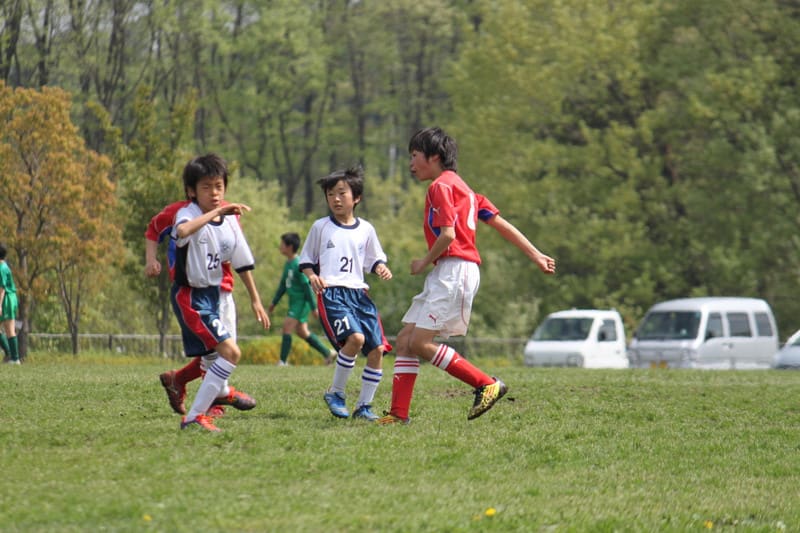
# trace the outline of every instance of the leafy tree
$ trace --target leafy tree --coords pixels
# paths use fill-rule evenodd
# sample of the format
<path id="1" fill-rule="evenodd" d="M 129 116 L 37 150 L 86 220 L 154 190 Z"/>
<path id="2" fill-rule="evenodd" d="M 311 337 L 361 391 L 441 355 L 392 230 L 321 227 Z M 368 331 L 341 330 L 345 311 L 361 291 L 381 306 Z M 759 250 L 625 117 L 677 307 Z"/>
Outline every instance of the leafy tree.
<path id="1" fill-rule="evenodd" d="M 155 317 L 155 325 L 160 337 L 160 352 L 165 353 L 165 336 L 171 331 L 173 322 L 170 300 L 170 282 L 167 268 L 163 269 L 156 282 L 143 275 L 144 233 L 150 219 L 169 204 L 186 198 L 181 181 L 182 170 L 187 161 L 195 155 L 185 148 L 191 144 L 192 119 L 196 106 L 195 94 L 190 93 L 170 109 L 159 99 L 154 97 L 148 87 L 140 86 L 132 114 L 136 124 L 135 134 L 128 145 L 120 151 L 115 172 L 121 185 L 120 191 L 125 219 L 123 233 L 131 255 L 125 265 L 126 276 L 132 288 L 146 299 L 146 310 Z M 160 259 L 165 265 L 164 253 L 166 246 L 160 246 Z M 161 115 L 166 115 L 168 126 L 165 131 Z"/>
<path id="2" fill-rule="evenodd" d="M 20 318 L 24 324 L 22 344 L 26 345 L 25 333 L 30 332 L 30 318 L 35 304 L 45 299 L 49 290 L 58 289 L 73 340 L 73 350 L 77 351 L 82 299 L 102 285 L 97 281 L 108 271 L 119 252 L 120 242 L 118 227 L 112 215 L 116 205 L 113 186 L 108 178 L 110 163 L 108 159 L 87 149 L 70 119 L 70 97 L 64 90 L 46 87 L 39 91 L 28 89 L 11 89 L 0 83 L 0 115 L 5 126 L 0 134 L 0 172 L 4 194 L 0 198 L 0 224 L 10 229 L 9 246 L 19 261 L 15 274 L 20 286 Z"/>

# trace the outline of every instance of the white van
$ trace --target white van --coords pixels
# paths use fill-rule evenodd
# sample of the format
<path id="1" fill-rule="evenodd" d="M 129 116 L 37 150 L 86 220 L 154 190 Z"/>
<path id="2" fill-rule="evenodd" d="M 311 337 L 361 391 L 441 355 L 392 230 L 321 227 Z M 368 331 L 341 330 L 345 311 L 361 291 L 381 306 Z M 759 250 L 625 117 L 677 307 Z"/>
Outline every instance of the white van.
<path id="1" fill-rule="evenodd" d="M 634 334 L 628 352 L 631 367 L 719 368 L 723 369 L 742 368 L 768 368 L 779 345 L 778 334 L 774 316 L 767 302 L 761 299 L 729 297 L 707 297 L 679 299 L 658 303 L 649 310 Z"/>
<path id="2" fill-rule="evenodd" d="M 563 366 L 593 368 L 627 368 L 626 340 L 622 318 L 616 310 L 582 310 L 574 309 L 551 313 L 537 328 L 526 345 L 524 351 L 524 363 L 529 366 Z"/>

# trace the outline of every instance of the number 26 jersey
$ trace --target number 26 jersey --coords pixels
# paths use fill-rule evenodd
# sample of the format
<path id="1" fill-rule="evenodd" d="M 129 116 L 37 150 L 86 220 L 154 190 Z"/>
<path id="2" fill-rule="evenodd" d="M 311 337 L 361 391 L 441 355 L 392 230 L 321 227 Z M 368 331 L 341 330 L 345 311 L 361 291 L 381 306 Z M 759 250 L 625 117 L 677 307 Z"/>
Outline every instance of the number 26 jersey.
<path id="1" fill-rule="evenodd" d="M 202 287 L 220 286 L 223 276 L 222 264 L 227 261 L 231 261 L 231 267 L 237 272 L 254 269 L 254 258 L 241 230 L 235 216 L 223 216 L 220 220 L 207 223 L 193 234 L 184 238 L 177 238 L 177 228 L 180 224 L 201 216 L 203 212 L 196 203 L 191 203 L 177 212 L 172 231 L 172 237 L 176 242 L 175 284 L 183 286 Z"/>

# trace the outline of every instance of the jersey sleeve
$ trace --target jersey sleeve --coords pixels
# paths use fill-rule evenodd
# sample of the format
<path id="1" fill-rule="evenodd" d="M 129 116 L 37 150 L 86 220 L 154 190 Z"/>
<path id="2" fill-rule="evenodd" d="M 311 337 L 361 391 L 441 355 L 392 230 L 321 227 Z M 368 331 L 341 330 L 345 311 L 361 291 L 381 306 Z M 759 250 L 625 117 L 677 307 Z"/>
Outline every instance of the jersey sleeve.
<path id="1" fill-rule="evenodd" d="M 386 263 L 387 257 L 382 248 L 375 229 L 370 223 L 370 230 L 368 234 L 368 239 L 366 244 L 364 266 L 364 270 L 367 272 L 372 272 L 379 263 Z"/>
<path id="2" fill-rule="evenodd" d="M 455 204 L 452 187 L 445 183 L 433 183 L 428 191 L 431 214 L 430 227 L 455 226 L 456 217 Z"/>
<path id="3" fill-rule="evenodd" d="M 176 202 L 169 205 L 164 208 L 156 215 L 152 217 L 145 231 L 145 239 L 161 243 L 168 235 L 169 237 L 177 213 L 182 206 L 186 205 L 186 202 Z"/>
<path id="4" fill-rule="evenodd" d="M 175 216 L 174 223 L 170 229 L 172 238 L 178 247 L 183 247 L 191 240 L 191 235 L 180 239 L 177 234 L 177 227 L 181 224 L 189 221 L 195 218 L 195 215 L 189 207 L 183 207 L 178 210 Z"/>
<path id="5" fill-rule="evenodd" d="M 238 222 L 233 222 L 229 225 L 234 229 L 236 236 L 236 247 L 231 258 L 231 264 L 234 270 L 238 273 L 248 270 L 254 269 L 255 263 L 254 257 L 248 243 L 247 243 L 240 225 Z"/>
<path id="6" fill-rule="evenodd" d="M 306 238 L 299 259 L 299 268 L 301 272 L 306 268 L 310 268 L 318 270 L 321 232 L 321 225 L 316 221 L 312 226 L 307 237 Z"/>
<path id="7" fill-rule="evenodd" d="M 482 195 L 476 193 L 476 202 L 478 210 L 478 219 L 485 223 L 492 219 L 495 216 L 499 214 L 499 210 L 495 207 L 489 199 Z"/>

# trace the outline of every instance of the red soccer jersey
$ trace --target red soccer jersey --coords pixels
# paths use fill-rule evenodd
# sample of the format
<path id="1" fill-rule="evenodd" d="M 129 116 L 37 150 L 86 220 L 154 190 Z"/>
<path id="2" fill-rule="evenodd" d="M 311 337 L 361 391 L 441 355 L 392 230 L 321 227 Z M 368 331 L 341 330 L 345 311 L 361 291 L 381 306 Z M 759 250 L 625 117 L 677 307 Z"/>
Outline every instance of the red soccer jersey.
<path id="1" fill-rule="evenodd" d="M 438 258 L 455 257 L 480 264 L 481 260 L 476 244 L 477 219 L 485 222 L 500 213 L 486 197 L 476 193 L 453 171 L 446 170 L 430 184 L 426 195 L 424 231 L 429 250 L 440 233 L 441 226 L 453 226 L 455 230 L 455 238 L 444 253 Z"/>
<path id="2" fill-rule="evenodd" d="M 188 200 L 171 203 L 151 219 L 145 232 L 146 239 L 160 243 L 166 238 L 170 237 L 176 214 L 179 210 L 190 203 Z M 222 264 L 223 274 L 220 290 L 232 293 L 234 281 L 230 263 L 226 263 Z M 167 255 L 170 280 L 174 280 L 175 260 L 175 243 L 170 239 L 168 246 L 168 250 Z"/>

